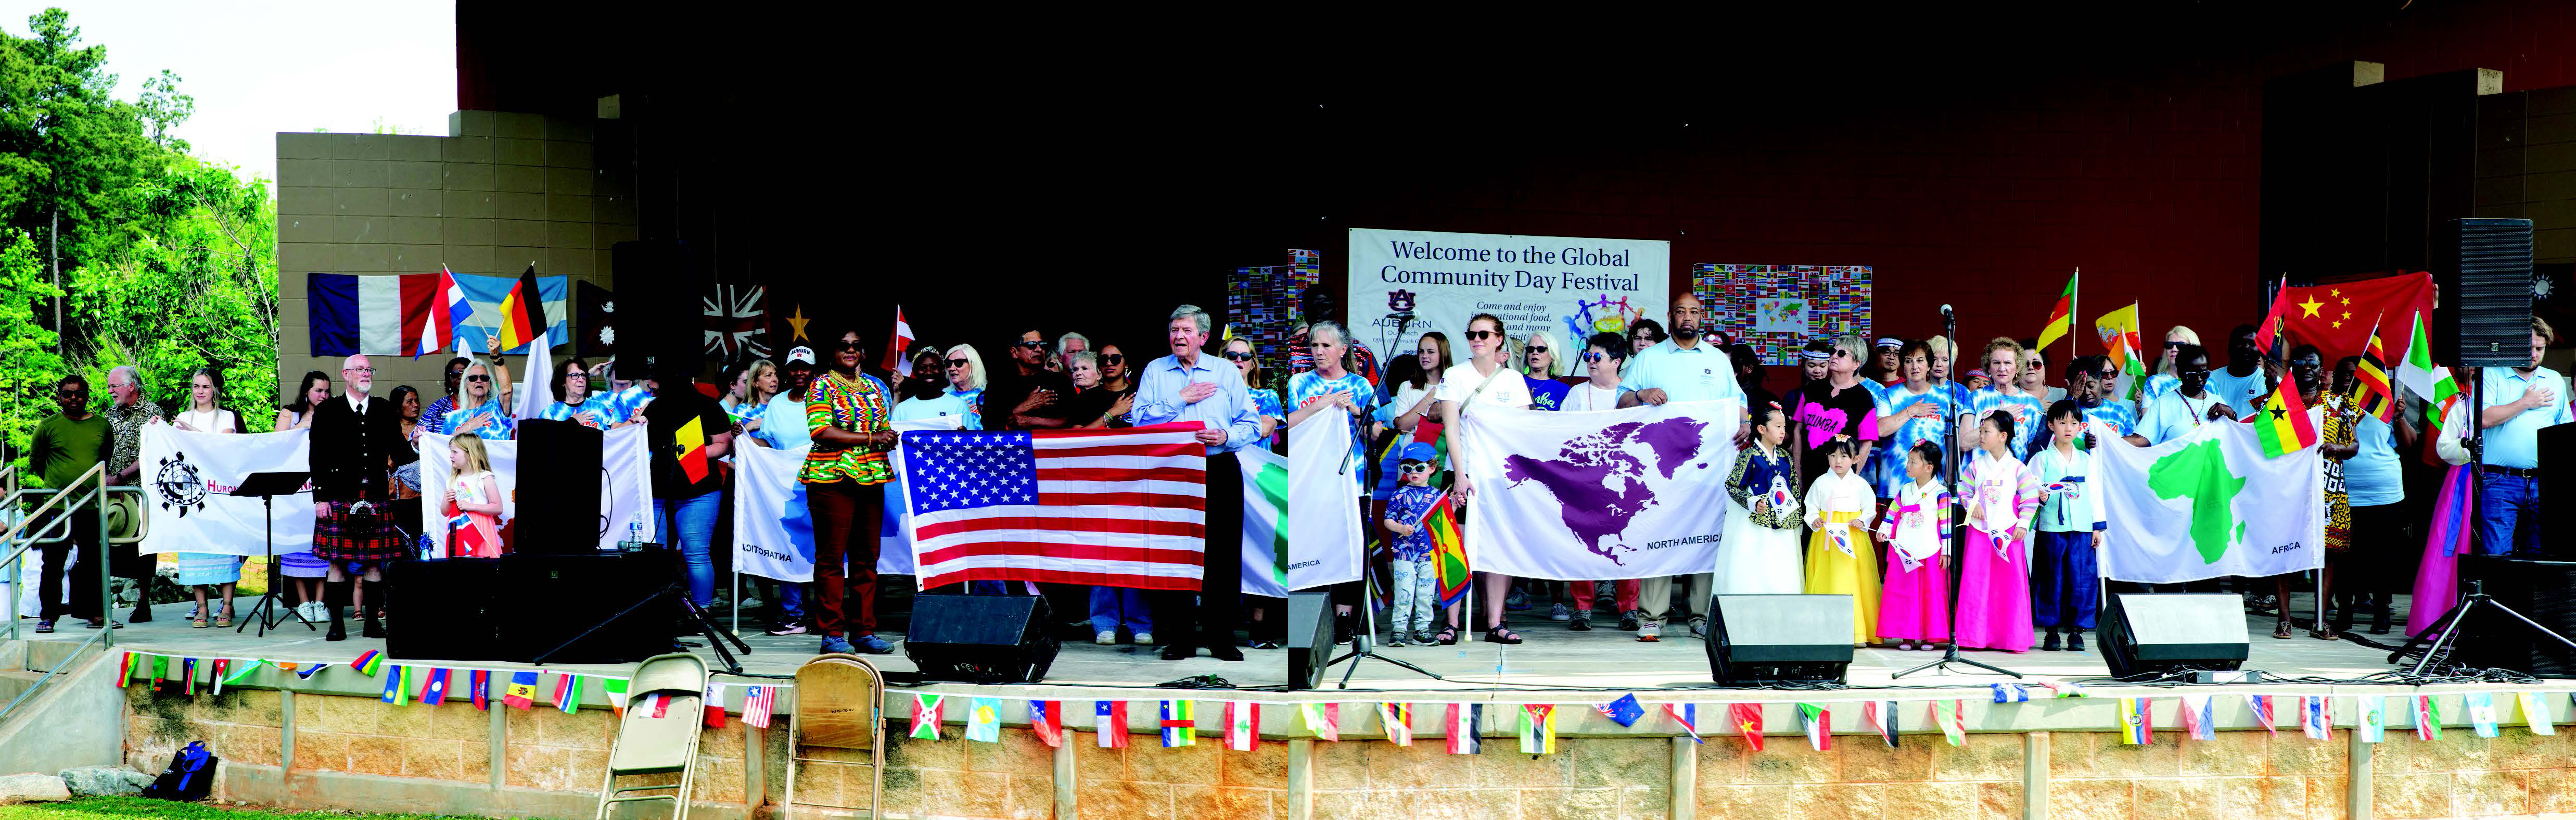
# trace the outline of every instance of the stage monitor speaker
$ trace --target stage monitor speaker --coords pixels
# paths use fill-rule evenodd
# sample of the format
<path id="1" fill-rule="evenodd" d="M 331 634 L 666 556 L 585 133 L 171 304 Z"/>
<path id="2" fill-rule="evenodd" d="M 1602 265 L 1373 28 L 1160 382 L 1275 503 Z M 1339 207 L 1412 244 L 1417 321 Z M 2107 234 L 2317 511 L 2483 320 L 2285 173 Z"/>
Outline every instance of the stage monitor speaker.
<path id="1" fill-rule="evenodd" d="M 1843 683 L 1853 655 L 1854 617 L 1852 598 L 1848 595 L 1719 595 L 1713 596 L 1709 611 L 1710 636 L 1704 644 L 1715 681 L 1722 686 L 1748 687 L 1779 683 Z"/>
<path id="2" fill-rule="evenodd" d="M 500 558 L 460 559 L 390 561 L 384 568 L 386 618 L 393 624 L 418 625 L 387 632 L 385 653 L 398 659 L 462 660 L 508 660 L 495 650 L 503 646 Z M 379 593 L 372 588 L 366 591 L 370 598 Z"/>
<path id="3" fill-rule="evenodd" d="M 1044 597 L 1020 595 L 957 595 L 925 594 L 914 596 L 910 624 L 904 643 L 906 656 L 918 667 L 925 680 L 979 683 L 1040 683 L 1060 648 L 1059 638 L 1048 628 L 1049 611 Z"/>
<path id="4" fill-rule="evenodd" d="M 2576 562 L 2469 555 L 2459 560 L 2464 579 L 2476 581 L 2492 599 L 2556 634 L 2576 640 Z M 2576 651 L 2535 632 L 2508 614 L 2484 606 L 2474 609 L 2468 623 L 2460 627 L 2457 649 L 2450 654 L 2453 662 L 2475 668 L 2500 668 L 2548 678 L 2576 678 Z"/>
<path id="5" fill-rule="evenodd" d="M 2449 226 L 2458 253 L 2454 268 L 2443 272 L 2442 308 L 2434 318 L 2438 360 L 2457 366 L 2486 367 L 2529 366 L 2529 320 L 2532 314 L 2533 222 L 2527 219 L 2456 219 Z"/>
<path id="6" fill-rule="evenodd" d="M 542 655 L 545 663 L 629 663 L 672 650 L 680 611 L 671 603 L 639 604 L 681 578 L 680 560 L 676 551 L 653 550 L 633 553 L 613 552 L 563 555 L 511 554 L 498 559 L 500 568 L 495 620 L 508 619 L 500 631 L 505 660 L 534 663 Z M 410 629 L 445 628 L 444 622 L 411 620 Z M 413 593 L 434 597 L 448 590 L 434 589 Z M 531 606 L 543 610 L 543 616 L 531 616 Z"/>
<path id="7" fill-rule="evenodd" d="M 1287 607 L 1287 648 L 1288 669 L 1287 688 L 1291 690 L 1313 689 L 1321 686 L 1334 647 L 1332 608 L 1329 591 L 1290 592 Z"/>
<path id="8" fill-rule="evenodd" d="M 2187 670 L 2237 670 L 2248 657 L 2249 643 L 2242 598 L 2233 594 L 2114 594 L 2099 623 L 2098 642 L 2112 677 L 2118 678 Z"/>
<path id="9" fill-rule="evenodd" d="M 583 554 L 596 552 L 606 529 L 602 483 L 603 431 L 574 422 L 529 419 L 519 422 L 514 542 L 508 546 L 516 554 Z"/>

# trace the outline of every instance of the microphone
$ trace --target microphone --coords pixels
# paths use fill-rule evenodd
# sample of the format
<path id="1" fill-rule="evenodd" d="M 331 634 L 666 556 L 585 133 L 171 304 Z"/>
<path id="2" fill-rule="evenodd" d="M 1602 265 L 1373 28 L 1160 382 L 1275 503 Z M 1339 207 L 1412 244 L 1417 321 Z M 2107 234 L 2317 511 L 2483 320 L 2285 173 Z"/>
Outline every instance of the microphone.
<path id="1" fill-rule="evenodd" d="M 1953 317 L 1953 310 L 1951 305 L 1944 303 L 1940 308 L 1941 315 L 1946 319 Z"/>

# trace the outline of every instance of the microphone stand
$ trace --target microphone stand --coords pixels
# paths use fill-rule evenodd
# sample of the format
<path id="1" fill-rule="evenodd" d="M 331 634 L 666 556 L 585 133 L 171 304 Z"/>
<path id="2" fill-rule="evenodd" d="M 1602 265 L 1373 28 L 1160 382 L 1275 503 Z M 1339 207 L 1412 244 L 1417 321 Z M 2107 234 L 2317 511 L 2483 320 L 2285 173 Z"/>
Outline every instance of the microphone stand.
<path id="1" fill-rule="evenodd" d="M 1948 594 L 1951 602 L 1951 635 L 1943 654 L 1934 660 L 1890 675 L 1892 680 L 1928 670 L 1937 670 L 1948 674 L 1952 665 L 1964 665 L 1991 673 L 2007 675 L 2017 679 L 2024 676 L 2019 673 L 1960 656 L 1957 627 L 1959 612 L 1958 594 L 1964 563 L 1964 533 L 1955 528 L 1950 543 L 1944 545 L 1951 548 Z M 1956 447 L 1957 425 L 1954 420 L 1944 425 L 1944 460 L 1950 466 L 1945 478 L 1956 486 L 1958 479 L 1959 452 Z M 1950 349 L 1954 369 L 1958 350 L 1955 343 L 1955 316 L 1945 310 L 1943 338 Z M 1945 377 L 1944 390 L 1951 383 Z"/>

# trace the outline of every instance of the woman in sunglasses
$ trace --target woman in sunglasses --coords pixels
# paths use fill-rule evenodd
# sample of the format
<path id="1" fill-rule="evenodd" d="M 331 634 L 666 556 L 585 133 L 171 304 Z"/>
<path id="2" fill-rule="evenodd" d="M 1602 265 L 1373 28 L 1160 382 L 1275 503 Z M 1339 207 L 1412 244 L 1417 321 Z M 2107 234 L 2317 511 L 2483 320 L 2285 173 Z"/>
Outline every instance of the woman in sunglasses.
<path id="1" fill-rule="evenodd" d="M 961 417 L 961 429 L 978 429 L 968 425 L 962 418 L 969 414 L 970 401 L 951 388 L 949 377 L 951 355 L 934 346 L 916 345 L 913 355 L 914 376 L 903 379 L 896 389 L 899 398 L 894 407 L 892 420 L 897 423 L 950 416 Z"/>
<path id="2" fill-rule="evenodd" d="M 1467 360 L 1448 369 L 1435 396 L 1454 475 L 1454 491 L 1461 499 L 1472 503 L 1473 479 L 1465 467 L 1472 460 L 1465 455 L 1458 422 L 1465 414 L 1487 408 L 1530 408 L 1532 400 L 1526 380 L 1505 368 L 1509 345 L 1502 321 L 1488 313 L 1472 316 L 1464 334 L 1470 352 Z M 1506 599 L 1512 580 L 1510 576 L 1480 572 L 1487 639 L 1500 644 L 1519 644 L 1523 638 L 1505 626 Z M 1461 613 L 1453 606 L 1448 627 L 1439 634 L 1440 644 L 1453 644 Z"/>
<path id="3" fill-rule="evenodd" d="M 1528 337 L 1520 356 L 1519 369 L 1526 379 L 1533 398 L 1533 408 L 1543 410 L 1556 410 L 1561 408 L 1569 392 L 1569 385 L 1558 380 L 1564 370 L 1560 357 L 1564 352 L 1557 344 L 1552 334 L 1546 331 L 1538 331 Z"/>
<path id="4" fill-rule="evenodd" d="M 458 399 L 463 372 L 474 360 L 460 356 L 449 360 L 444 367 L 442 395 L 428 404 L 423 410 L 421 416 L 422 429 L 435 432 L 443 430 L 447 415 L 458 407 Z"/>
<path id="5" fill-rule="evenodd" d="M 2138 416 L 2142 419 L 2147 417 L 2148 409 L 2155 400 L 2174 391 L 2181 384 L 2178 375 L 2178 354 L 2184 345 L 2198 346 L 2202 344 L 2196 332 L 2189 327 L 2177 325 L 2171 328 L 2164 334 L 2162 351 L 2156 363 L 2154 374 L 2149 377 L 2139 396 Z"/>
<path id="6" fill-rule="evenodd" d="M 516 419 L 506 408 L 494 385 L 506 377 L 495 378 L 493 367 L 476 360 L 463 372 L 464 398 L 459 409 L 449 414 L 447 428 L 441 432 L 450 435 L 472 434 L 487 440 L 509 440 L 514 438 Z"/>
<path id="7" fill-rule="evenodd" d="M 1115 344 L 1103 344 L 1096 350 L 1101 386 L 1114 393 L 1132 395 L 1136 388 L 1131 369 L 1122 348 Z"/>
<path id="8" fill-rule="evenodd" d="M 1286 416 L 1278 391 L 1265 385 L 1264 373 L 1249 341 L 1242 338 L 1227 340 L 1221 354 L 1239 370 L 1260 418 L 1260 437 L 1276 449 L 1281 440 L 1278 431 Z"/>

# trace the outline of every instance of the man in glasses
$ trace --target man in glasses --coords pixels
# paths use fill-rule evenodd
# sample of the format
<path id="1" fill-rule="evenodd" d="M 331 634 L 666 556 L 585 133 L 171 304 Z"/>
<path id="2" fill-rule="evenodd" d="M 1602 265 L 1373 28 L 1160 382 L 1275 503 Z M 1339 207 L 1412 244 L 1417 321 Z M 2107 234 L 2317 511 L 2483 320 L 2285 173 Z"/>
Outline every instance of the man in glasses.
<path id="1" fill-rule="evenodd" d="M 308 458 L 316 515 L 312 553 L 331 563 L 327 578 L 334 587 L 349 581 L 355 572 L 368 584 L 380 582 L 382 564 L 407 555 L 395 531 L 391 513 L 390 459 L 397 449 L 407 447 L 400 433 L 400 412 L 386 400 L 370 396 L 375 369 L 365 354 L 345 358 L 341 371 L 344 395 L 315 406 Z M 365 606 L 363 586 L 352 584 L 346 600 L 365 615 L 364 638 L 385 637 L 374 610 Z M 343 607 L 329 606 L 330 623 L 326 641 L 346 640 Z"/>
<path id="2" fill-rule="evenodd" d="M 108 459 L 111 485 L 130 486 L 136 483 L 140 472 L 141 434 L 145 425 L 164 421 L 158 407 L 145 399 L 139 371 L 129 366 L 119 366 L 110 370 L 106 379 L 111 400 L 104 414 L 112 431 Z M 150 621 L 148 590 L 156 576 L 157 556 L 141 554 L 136 543 L 108 546 L 111 575 L 138 581 L 146 592 L 129 618 L 137 623 Z"/>
<path id="3" fill-rule="evenodd" d="M 2203 423 L 2238 418 L 2236 409 L 2210 390 L 2210 370 L 2207 352 L 2198 344 L 2184 344 L 2177 350 L 2174 373 L 2179 385 L 2164 397 L 2150 403 L 2147 415 L 2137 431 L 2151 444 L 2159 444 L 2186 435 Z"/>
<path id="4" fill-rule="evenodd" d="M 1070 379 L 1065 373 L 1048 369 L 1049 352 L 1043 331 L 1031 328 L 1023 331 L 1009 349 L 1011 372 L 992 379 L 983 397 L 981 418 L 985 429 L 1004 430 L 1058 429 L 1073 426 L 1070 417 L 1074 410 L 1067 401 L 1075 392 Z"/>
<path id="5" fill-rule="evenodd" d="M 39 423 L 27 451 L 30 470 L 48 487 L 75 494 L 74 480 L 108 458 L 112 430 L 106 419 L 90 411 L 91 386 L 82 375 L 71 374 L 59 381 L 53 394 L 60 412 Z M 52 633 L 55 620 L 65 614 L 87 620 L 91 629 L 108 626 L 96 579 L 99 538 L 98 505 L 91 503 L 74 512 L 57 512 L 43 525 L 50 536 L 53 522 L 69 516 L 70 539 L 40 546 L 44 562 L 39 584 L 41 606 L 36 633 Z M 63 583 L 71 583 L 71 603 L 63 604 Z M 78 562 L 67 567 L 66 562 L 77 544 Z"/>
<path id="6" fill-rule="evenodd" d="M 2089 449 L 2115 439 L 2137 446 L 2149 446 L 2150 442 L 2137 432 L 2137 420 L 2127 404 L 2108 400 L 2111 393 L 2116 390 L 2119 371 L 2111 365 L 2107 356 L 2080 356 L 2067 365 L 2063 373 L 2070 392 L 2069 398 L 2083 408 L 2087 439 L 2084 445 Z"/>

